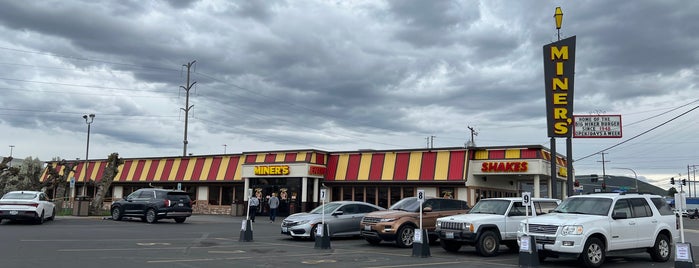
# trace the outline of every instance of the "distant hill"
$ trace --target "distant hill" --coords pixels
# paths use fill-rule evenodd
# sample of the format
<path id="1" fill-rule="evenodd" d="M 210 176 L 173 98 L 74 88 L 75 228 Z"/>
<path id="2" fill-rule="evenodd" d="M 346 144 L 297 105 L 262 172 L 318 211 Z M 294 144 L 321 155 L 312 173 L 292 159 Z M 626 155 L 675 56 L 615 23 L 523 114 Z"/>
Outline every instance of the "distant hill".
<path id="1" fill-rule="evenodd" d="M 668 192 L 667 190 L 661 188 L 634 178 L 622 176 L 615 176 L 607 175 L 605 179 L 602 180 L 602 176 L 598 175 L 598 182 L 592 182 L 592 175 L 579 175 L 575 177 L 583 188 L 583 194 L 595 192 L 595 189 L 601 189 L 603 181 L 606 183 L 606 192 L 645 192 L 655 194 L 662 196 L 666 196 Z M 636 191 L 636 182 L 640 191 Z"/>

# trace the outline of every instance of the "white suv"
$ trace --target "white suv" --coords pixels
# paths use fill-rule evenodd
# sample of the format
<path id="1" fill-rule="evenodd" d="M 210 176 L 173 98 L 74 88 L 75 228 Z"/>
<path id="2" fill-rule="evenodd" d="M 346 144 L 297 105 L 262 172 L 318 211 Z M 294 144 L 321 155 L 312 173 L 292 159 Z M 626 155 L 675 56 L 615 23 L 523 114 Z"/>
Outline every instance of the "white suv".
<path id="1" fill-rule="evenodd" d="M 490 198 L 481 200 L 466 214 L 437 218 L 436 231 L 443 249 L 450 252 L 457 252 L 464 245 L 475 246 L 478 255 L 489 257 L 497 255 L 501 244 L 505 245 L 512 250 L 518 248 L 516 239 L 520 221 L 524 220 L 527 214 L 521 197 L 511 198 Z M 529 216 L 541 215 L 556 208 L 561 200 L 542 198 L 532 198 L 533 207 L 528 212 Z"/>
<path id="2" fill-rule="evenodd" d="M 608 253 L 627 253 L 631 251 L 648 252 L 653 260 L 659 262 L 667 262 L 671 255 L 673 241 L 679 239 L 678 218 L 663 197 L 656 195 L 633 193 L 602 193 L 595 194 L 572 196 L 563 201 L 552 213 L 529 219 L 528 234 L 535 238 L 540 261 L 548 257 L 556 257 L 560 256 L 577 257 L 581 263 L 588 267 L 601 267 Z M 518 233 L 518 237 L 526 234 L 527 227 L 522 221 Z"/>

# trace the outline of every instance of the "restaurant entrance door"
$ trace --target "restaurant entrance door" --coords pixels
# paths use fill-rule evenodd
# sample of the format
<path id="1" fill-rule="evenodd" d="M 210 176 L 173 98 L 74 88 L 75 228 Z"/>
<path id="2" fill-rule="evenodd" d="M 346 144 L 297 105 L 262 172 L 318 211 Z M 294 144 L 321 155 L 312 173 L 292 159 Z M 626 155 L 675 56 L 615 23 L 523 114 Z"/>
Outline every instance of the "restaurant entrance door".
<path id="1" fill-rule="evenodd" d="M 269 216 L 269 207 L 268 202 L 273 193 L 276 193 L 280 201 L 279 207 L 277 211 L 278 216 L 284 217 L 300 211 L 301 205 L 301 178 L 250 178 L 250 183 L 251 187 L 256 194 L 259 192 L 260 200 L 260 205 L 258 209 L 258 215 Z"/>

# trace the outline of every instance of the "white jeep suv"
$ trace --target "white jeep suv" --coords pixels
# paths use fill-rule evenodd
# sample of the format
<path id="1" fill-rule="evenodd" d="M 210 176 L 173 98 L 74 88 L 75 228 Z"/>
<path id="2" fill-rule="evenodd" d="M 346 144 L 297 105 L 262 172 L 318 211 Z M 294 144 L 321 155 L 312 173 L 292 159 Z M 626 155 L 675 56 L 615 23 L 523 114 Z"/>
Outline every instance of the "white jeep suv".
<path id="1" fill-rule="evenodd" d="M 515 251 L 518 247 L 516 239 L 520 221 L 524 220 L 527 214 L 533 216 L 544 214 L 553 209 L 561 202 L 557 199 L 539 198 L 532 198 L 532 206 L 527 213 L 522 203 L 522 197 L 514 197 L 512 198 L 494 198 L 482 199 L 471 209 L 469 213 L 438 218 L 436 225 L 436 231 L 443 249 L 450 252 L 457 252 L 464 245 L 475 246 L 476 252 L 482 256 L 489 257 L 497 255 L 501 244 Z"/>
<path id="2" fill-rule="evenodd" d="M 518 233 L 519 237 L 527 233 L 535 238 L 540 262 L 549 257 L 556 257 L 560 256 L 577 257 L 585 267 L 600 267 L 609 253 L 648 252 L 653 260 L 659 262 L 667 262 L 671 255 L 673 241 L 679 240 L 678 218 L 663 197 L 656 195 L 633 193 L 602 193 L 575 196 L 567 198 L 551 213 L 537 217 L 528 220 L 528 229 L 525 223 L 521 221 Z"/>

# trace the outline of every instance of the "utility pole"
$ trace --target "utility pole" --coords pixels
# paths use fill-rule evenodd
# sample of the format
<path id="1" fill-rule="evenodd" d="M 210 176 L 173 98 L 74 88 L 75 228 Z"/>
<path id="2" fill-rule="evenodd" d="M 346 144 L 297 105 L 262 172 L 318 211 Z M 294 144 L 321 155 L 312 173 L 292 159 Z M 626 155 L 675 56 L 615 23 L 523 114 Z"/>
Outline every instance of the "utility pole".
<path id="1" fill-rule="evenodd" d="M 186 86 L 181 86 L 186 92 L 186 99 L 185 108 L 180 108 L 185 111 L 185 125 L 184 130 L 183 151 L 183 156 L 187 157 L 187 148 L 188 142 L 187 138 L 188 126 L 188 115 L 189 111 L 194 105 L 189 106 L 189 96 L 190 90 L 196 82 L 190 83 L 190 71 L 196 60 L 191 62 L 190 62 L 183 66 L 187 67 L 187 71 Z"/>
<path id="2" fill-rule="evenodd" d="M 466 146 L 469 147 L 474 147 L 476 146 L 475 141 L 474 135 L 475 136 L 479 135 L 478 134 L 473 127 L 467 126 L 467 127 L 470 131 L 470 142 L 466 143 L 471 146 Z"/>
<path id="3" fill-rule="evenodd" d="M 605 179 L 606 181 L 606 174 L 605 163 L 611 161 L 605 161 L 605 152 L 601 152 L 600 154 L 602 155 L 602 161 L 598 161 L 598 162 L 602 162 L 603 173 L 602 178 L 602 183 L 605 184 L 606 184 Z"/>
<path id="4" fill-rule="evenodd" d="M 437 137 L 433 135 L 431 136 L 430 137 L 430 149 L 434 148 L 433 144 L 434 140 L 435 137 Z"/>

